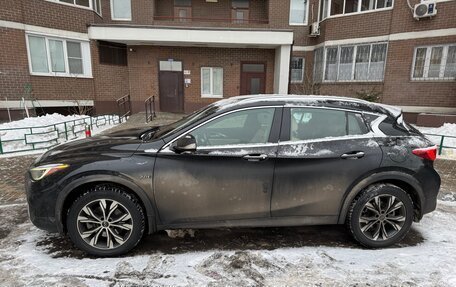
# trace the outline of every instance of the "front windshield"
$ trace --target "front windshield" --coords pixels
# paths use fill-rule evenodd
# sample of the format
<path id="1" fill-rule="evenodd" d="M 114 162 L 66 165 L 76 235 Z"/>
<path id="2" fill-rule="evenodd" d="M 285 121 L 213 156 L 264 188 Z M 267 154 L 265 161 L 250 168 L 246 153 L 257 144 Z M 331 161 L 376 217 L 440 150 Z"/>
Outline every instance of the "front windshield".
<path id="1" fill-rule="evenodd" d="M 181 130 L 198 121 L 218 111 L 220 107 L 216 105 L 210 105 L 194 112 L 191 114 L 173 123 L 167 125 L 161 126 L 157 129 L 148 132 L 153 134 L 146 138 L 150 139 L 155 139 L 165 137 L 171 134 Z"/>

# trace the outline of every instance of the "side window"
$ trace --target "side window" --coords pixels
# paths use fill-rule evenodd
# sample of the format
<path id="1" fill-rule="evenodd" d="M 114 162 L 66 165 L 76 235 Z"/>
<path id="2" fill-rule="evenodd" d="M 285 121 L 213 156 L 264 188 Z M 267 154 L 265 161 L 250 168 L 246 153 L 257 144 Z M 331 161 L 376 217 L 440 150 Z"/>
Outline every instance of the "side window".
<path id="1" fill-rule="evenodd" d="M 275 108 L 258 108 L 260 109 L 245 110 L 228 114 L 210 122 L 194 130 L 191 134 L 195 137 L 199 148 L 203 147 L 246 144 L 263 144 L 268 142 L 274 116 Z"/>
<path id="2" fill-rule="evenodd" d="M 291 108 L 290 113 L 291 117 L 290 122 L 290 141 L 311 140 L 332 137 L 339 137 L 349 135 L 359 135 L 367 133 L 368 130 L 362 118 L 359 114 L 344 111 L 324 109 L 306 108 Z"/>

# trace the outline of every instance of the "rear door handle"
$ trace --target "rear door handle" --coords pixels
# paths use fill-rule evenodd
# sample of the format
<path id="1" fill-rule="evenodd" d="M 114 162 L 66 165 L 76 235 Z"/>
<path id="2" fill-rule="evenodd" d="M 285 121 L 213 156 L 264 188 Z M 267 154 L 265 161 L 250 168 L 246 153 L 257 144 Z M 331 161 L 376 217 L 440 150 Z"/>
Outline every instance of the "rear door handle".
<path id="1" fill-rule="evenodd" d="M 356 159 L 364 157 L 365 153 L 363 152 L 355 152 L 353 153 L 346 153 L 341 155 L 341 158 L 344 159 Z"/>
<path id="2" fill-rule="evenodd" d="M 269 157 L 265 154 L 256 154 L 254 155 L 245 155 L 243 158 L 243 159 L 254 162 L 263 161 L 267 159 Z"/>

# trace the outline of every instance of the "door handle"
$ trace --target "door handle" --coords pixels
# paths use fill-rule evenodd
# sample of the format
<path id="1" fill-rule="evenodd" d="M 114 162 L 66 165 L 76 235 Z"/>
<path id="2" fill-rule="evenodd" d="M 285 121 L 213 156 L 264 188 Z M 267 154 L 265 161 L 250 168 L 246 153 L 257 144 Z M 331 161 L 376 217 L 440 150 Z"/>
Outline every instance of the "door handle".
<path id="1" fill-rule="evenodd" d="M 265 154 L 257 154 L 253 155 L 246 155 L 242 158 L 248 161 L 256 162 L 260 161 L 263 161 L 267 159 L 269 157 Z"/>
<path id="2" fill-rule="evenodd" d="M 355 152 L 353 153 L 346 153 L 341 155 L 341 158 L 344 159 L 356 159 L 364 157 L 365 153 L 363 152 Z"/>

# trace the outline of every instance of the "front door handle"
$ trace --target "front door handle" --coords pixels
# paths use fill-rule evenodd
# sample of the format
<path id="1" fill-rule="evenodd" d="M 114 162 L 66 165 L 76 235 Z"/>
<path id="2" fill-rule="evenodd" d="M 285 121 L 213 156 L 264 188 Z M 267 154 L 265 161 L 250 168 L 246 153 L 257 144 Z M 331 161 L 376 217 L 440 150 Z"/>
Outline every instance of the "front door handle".
<path id="1" fill-rule="evenodd" d="M 365 153 L 363 152 L 355 152 L 353 153 L 346 153 L 341 155 L 341 158 L 344 159 L 358 159 L 364 157 Z"/>
<path id="2" fill-rule="evenodd" d="M 265 154 L 253 154 L 251 155 L 245 155 L 243 158 L 243 159 L 254 162 L 263 161 L 267 159 L 269 157 Z"/>

